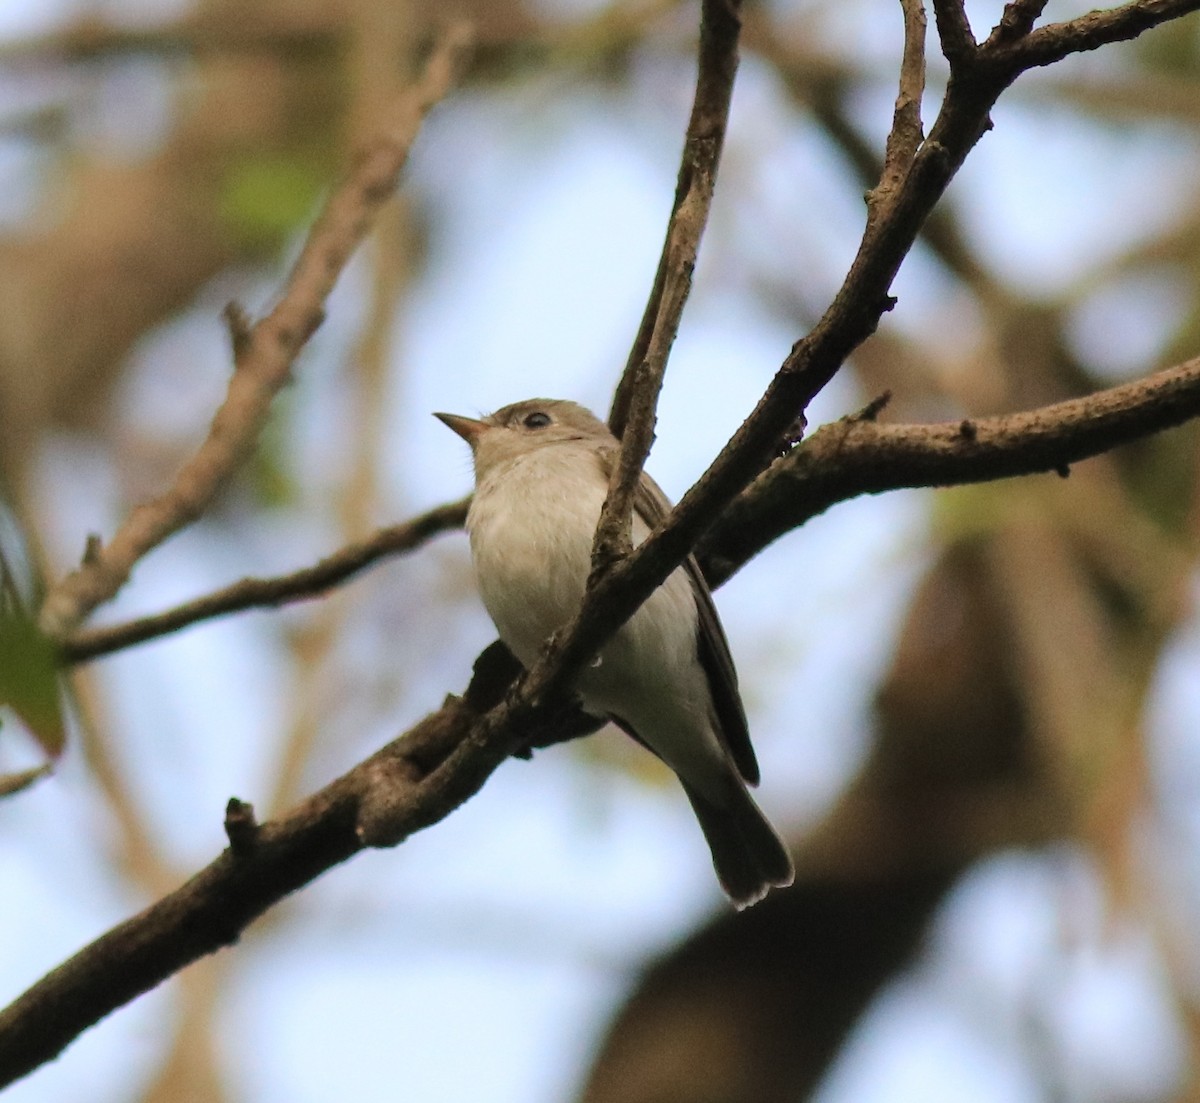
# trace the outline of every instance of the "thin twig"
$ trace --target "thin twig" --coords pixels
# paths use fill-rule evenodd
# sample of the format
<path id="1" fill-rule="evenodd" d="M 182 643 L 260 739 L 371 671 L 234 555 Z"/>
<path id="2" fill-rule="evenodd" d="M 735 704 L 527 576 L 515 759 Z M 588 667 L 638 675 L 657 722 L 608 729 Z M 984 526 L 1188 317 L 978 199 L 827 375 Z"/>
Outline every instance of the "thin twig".
<path id="1" fill-rule="evenodd" d="M 608 494 L 597 528 L 593 557 L 593 571 L 602 571 L 630 550 L 632 504 L 640 474 L 654 437 L 655 410 L 667 362 L 690 290 L 699 246 L 711 206 L 738 61 L 738 40 L 741 27 L 740 0 L 703 0 L 696 89 L 684 143 L 673 206 L 657 271 L 644 315 L 614 397 L 608 423 L 623 445 L 610 478 Z"/>
<path id="2" fill-rule="evenodd" d="M 878 186 L 868 194 L 868 218 L 874 218 L 879 208 L 889 202 L 909 170 L 924 136 L 921 111 L 926 75 L 925 52 L 926 18 L 923 0 L 901 0 L 904 22 L 904 41 L 897 97 L 895 103 L 892 127 L 887 138 L 883 170 Z"/>
<path id="3" fill-rule="evenodd" d="M 936 25 L 943 54 L 949 63 L 952 73 L 969 62 L 975 54 L 977 46 L 965 9 L 964 0 L 933 0 Z"/>
<path id="4" fill-rule="evenodd" d="M 1010 0 L 1005 7 L 1000 20 L 987 40 L 989 45 L 1001 44 L 1018 40 L 1029 34 L 1045 8 L 1049 0 Z"/>
<path id="5" fill-rule="evenodd" d="M 889 424 L 857 417 L 826 425 L 763 473 L 726 511 L 719 524 L 698 546 L 697 555 L 712 586 L 719 585 L 771 542 L 835 505 L 857 496 L 907 488 L 952 486 L 1057 471 L 1120 445 L 1181 424 L 1200 415 L 1200 357 L 1136 381 L 1027 412 L 933 424 Z"/>
<path id="6" fill-rule="evenodd" d="M 741 28 L 740 3 L 725 4 L 706 2 L 703 8 L 696 89 L 684 143 L 673 206 L 652 289 L 610 409 L 609 427 L 620 440 L 624 436 L 638 366 L 647 358 L 656 328 L 661 329 L 665 312 L 663 300 L 669 280 L 690 241 L 693 263 L 710 204 L 727 122 L 738 58 L 738 44 Z M 688 202 L 694 196 L 688 218 L 681 218 L 681 210 Z"/>
<path id="7" fill-rule="evenodd" d="M 214 417 L 207 437 L 162 496 L 136 507 L 107 544 L 93 548 L 80 567 L 50 589 L 41 613 L 41 625 L 50 635 L 61 638 L 96 607 L 119 591 L 137 562 L 151 549 L 201 515 L 224 483 L 252 453 L 275 396 L 289 380 L 295 358 L 323 319 L 323 305 L 346 262 L 371 227 L 381 207 L 392 195 L 423 118 L 451 86 L 468 38 L 464 26 L 449 30 L 430 57 L 421 79 L 398 100 L 392 126 L 364 150 L 346 180 L 335 190 L 315 224 L 274 309 L 247 332 L 237 311 L 229 313 L 235 346 L 235 366 L 223 404 Z"/>
<path id="8" fill-rule="evenodd" d="M 1133 0 L 1116 8 L 1093 11 L 1067 22 L 1049 24 L 1035 30 L 1015 42 L 997 41 L 995 56 L 1018 71 L 1052 64 L 1071 54 L 1093 50 L 1105 45 L 1134 38 L 1151 28 L 1200 9 L 1200 0 Z"/>
<path id="9" fill-rule="evenodd" d="M 461 527 L 470 499 L 463 499 L 431 510 L 404 523 L 381 529 L 365 540 L 348 545 L 311 566 L 286 575 L 264 578 L 246 578 L 229 586 L 166 611 L 119 624 L 76 632 L 61 644 L 60 653 L 66 663 L 85 662 L 172 633 L 205 620 L 254 608 L 270 608 L 293 602 L 315 598 L 391 556 L 418 548 L 435 535 Z"/>

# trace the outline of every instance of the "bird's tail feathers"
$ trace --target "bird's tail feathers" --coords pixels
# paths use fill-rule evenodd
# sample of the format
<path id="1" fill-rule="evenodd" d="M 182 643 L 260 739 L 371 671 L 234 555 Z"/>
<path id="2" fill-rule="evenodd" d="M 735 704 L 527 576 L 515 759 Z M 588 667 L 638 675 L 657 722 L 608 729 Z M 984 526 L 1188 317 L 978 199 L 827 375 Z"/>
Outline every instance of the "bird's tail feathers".
<path id="1" fill-rule="evenodd" d="M 714 866 L 722 886 L 735 905 L 740 910 L 760 901 L 772 887 L 785 887 L 793 882 L 794 868 L 786 846 L 743 785 L 731 776 L 728 801 L 723 805 L 716 804 L 685 783 L 684 788 L 711 851 Z"/>

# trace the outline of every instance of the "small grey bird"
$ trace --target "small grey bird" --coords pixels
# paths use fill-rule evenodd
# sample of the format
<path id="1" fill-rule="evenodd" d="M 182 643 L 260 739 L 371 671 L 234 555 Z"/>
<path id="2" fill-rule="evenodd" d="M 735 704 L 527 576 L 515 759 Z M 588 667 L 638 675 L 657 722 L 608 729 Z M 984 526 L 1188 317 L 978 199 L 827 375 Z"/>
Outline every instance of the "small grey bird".
<path id="1" fill-rule="evenodd" d="M 575 684 L 587 713 L 609 718 L 658 755 L 677 773 L 708 842 L 720 883 L 738 907 L 759 901 L 771 887 L 791 884 L 794 870 L 786 848 L 747 791 L 760 779 L 729 649 L 709 590 L 693 557 L 688 557 L 617 632 Z M 507 406 L 481 420 L 441 413 L 434 415 L 471 445 L 477 485 L 466 523 L 480 595 L 504 643 L 528 669 L 538 658 L 547 640 L 579 611 L 590 569 L 593 538 L 619 444 L 602 421 L 574 402 L 536 398 Z M 643 473 L 636 493 L 632 538 L 638 545 L 669 512 L 670 502 L 653 480 Z"/>

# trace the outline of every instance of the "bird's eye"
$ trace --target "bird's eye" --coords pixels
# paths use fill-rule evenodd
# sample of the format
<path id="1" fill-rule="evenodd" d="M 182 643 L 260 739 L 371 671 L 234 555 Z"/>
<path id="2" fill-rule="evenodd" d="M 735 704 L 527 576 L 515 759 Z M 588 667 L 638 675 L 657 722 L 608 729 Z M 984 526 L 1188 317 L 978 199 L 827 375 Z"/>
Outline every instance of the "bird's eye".
<path id="1" fill-rule="evenodd" d="M 524 426 L 530 429 L 539 429 L 548 426 L 551 422 L 551 417 L 544 412 L 539 411 L 528 414 L 523 420 Z"/>

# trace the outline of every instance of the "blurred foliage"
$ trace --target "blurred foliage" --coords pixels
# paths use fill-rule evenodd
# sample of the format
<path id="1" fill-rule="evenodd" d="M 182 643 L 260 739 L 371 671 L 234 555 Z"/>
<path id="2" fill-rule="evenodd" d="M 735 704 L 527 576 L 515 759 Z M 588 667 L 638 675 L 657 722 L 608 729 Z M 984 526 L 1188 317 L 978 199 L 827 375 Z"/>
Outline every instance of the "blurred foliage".
<path id="1" fill-rule="evenodd" d="M 241 157 L 229 167 L 219 204 L 222 220 L 238 245 L 249 252 L 274 253 L 310 221 L 323 188 L 328 186 L 329 168 L 326 158 L 306 157 L 299 153 L 266 154 Z"/>
<path id="2" fill-rule="evenodd" d="M 57 654 L 54 645 L 39 629 L 31 609 L 36 607 L 22 598 L 9 554 L 0 545 L 0 706 L 12 711 L 49 757 L 56 758 L 63 752 L 65 740 L 65 724 L 60 691 Z M 0 790 L 11 792 L 23 788 L 39 776 L 42 771 L 30 771 L 12 778 L 0 778 Z"/>
<path id="3" fill-rule="evenodd" d="M 274 403 L 271 419 L 266 424 L 260 437 L 259 445 L 240 478 L 239 483 L 249 488 L 255 504 L 265 509 L 281 509 L 296 506 L 302 501 L 303 489 L 297 477 L 295 460 L 291 453 L 294 431 L 295 403 L 293 394 L 285 392 Z"/>
<path id="4" fill-rule="evenodd" d="M 1200 34 L 1194 21 L 1182 21 L 1154 29 L 1138 38 L 1133 45 L 1133 51 L 1147 71 L 1194 78 L 1200 66 Z"/>

